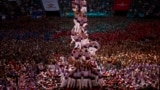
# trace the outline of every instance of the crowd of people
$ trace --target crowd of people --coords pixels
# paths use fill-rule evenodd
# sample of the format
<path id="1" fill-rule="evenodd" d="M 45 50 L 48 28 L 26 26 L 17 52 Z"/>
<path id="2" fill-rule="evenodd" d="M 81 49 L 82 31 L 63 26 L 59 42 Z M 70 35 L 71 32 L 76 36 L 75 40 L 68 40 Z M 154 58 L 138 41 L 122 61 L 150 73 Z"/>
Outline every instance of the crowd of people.
<path id="1" fill-rule="evenodd" d="M 22 14 L 26 16 L 32 16 L 32 18 L 39 18 L 43 16 L 44 12 L 42 4 L 38 3 L 36 3 L 32 0 L 22 0 L 20 6 Z"/>
<path id="2" fill-rule="evenodd" d="M 8 19 L 13 18 L 18 18 L 16 17 L 20 15 L 20 9 L 19 5 L 15 2 L 10 2 L 7 0 L 1 0 L 0 3 L 0 17 L 1 15 L 0 21 L 2 17 L 2 19 L 5 19 L 10 18 Z"/>
<path id="3" fill-rule="evenodd" d="M 0 22 L 1 24 L 1 28 L 0 39 L 19 39 L 19 40 L 31 38 L 41 38 L 47 40 L 52 40 L 61 36 L 68 36 L 72 28 L 73 24 L 72 20 L 67 18 L 43 18 L 35 20 L 34 20 L 29 17 L 24 17 L 22 18 L 18 18 L 20 19 L 13 21 L 15 20 L 8 20 Z M 96 33 L 110 31 L 116 31 L 116 30 L 125 28 L 131 20 L 126 19 L 128 18 L 120 17 L 114 17 L 110 18 L 98 18 L 100 19 L 93 18 L 89 18 L 89 20 L 88 33 L 93 34 L 91 33 Z M 13 22 L 17 21 L 16 22 L 16 23 Z M 40 26 L 42 27 L 39 27 Z M 8 37 L 5 37 L 6 36 Z"/>
<path id="4" fill-rule="evenodd" d="M 128 17 L 154 17 L 152 16 L 157 17 L 159 17 L 160 13 L 159 8 L 160 8 L 157 3 L 159 3 L 159 1 L 157 0 L 139 0 L 138 2 L 135 0 L 133 0 L 132 3 L 131 7 L 128 13 Z"/>
<path id="5" fill-rule="evenodd" d="M 21 0 L 20 2 L 4 0 L 1 0 L 0 3 L 0 16 L 4 19 L 9 18 L 7 19 L 13 18 L 17 18 L 17 16 L 31 16 L 33 18 L 39 18 L 46 15 L 45 14 L 43 7 L 42 2 L 34 0 Z M 157 0 L 144 0 L 136 1 L 138 0 L 133 0 L 129 11 L 128 12 L 127 17 L 159 17 L 160 13 L 159 8 L 160 8 L 158 4 L 160 2 Z M 102 12 L 106 13 L 107 16 L 112 16 L 114 13 L 114 0 L 98 0 L 100 1 L 94 0 L 88 0 L 88 3 L 87 8 L 88 12 Z M 66 15 L 66 13 L 68 13 L 72 12 L 72 9 L 71 0 L 58 0 L 61 12 L 61 16 Z"/>
<path id="6" fill-rule="evenodd" d="M 0 8 L 1 6 L 0 11 L 0 15 L 2 20 L 7 19 L 16 19 L 20 16 L 31 16 L 33 18 L 39 18 L 43 16 L 44 16 L 44 12 L 43 7 L 41 3 L 34 2 L 33 0 L 19 0 L 21 1 L 12 0 L 14 1 L 10 0 L 12 1 L 8 0 L 1 0 L 0 3 Z"/>
<path id="7" fill-rule="evenodd" d="M 100 1 L 94 0 L 88 0 L 87 3 L 88 3 L 87 6 L 87 12 L 90 13 L 105 13 L 107 17 L 108 16 L 112 16 L 113 15 L 113 11 L 114 1 L 112 0 L 98 0 Z M 72 2 L 69 0 L 59 0 L 59 2 L 61 10 L 61 15 L 63 16 L 67 16 L 67 14 L 72 12 L 71 5 Z"/>
<path id="8" fill-rule="evenodd" d="M 130 5 L 130 10 L 128 12 L 127 17 L 132 17 L 130 18 L 137 17 L 159 17 L 160 13 L 159 8 L 160 10 L 159 4 L 158 6 L 159 1 L 157 0 L 142 0 L 136 1 L 138 0 L 132 0 L 131 7 Z M 87 8 L 88 12 L 105 12 L 107 16 L 112 16 L 114 13 L 114 0 L 98 0 L 100 1 L 94 0 L 88 0 L 89 5 L 88 3 Z M 60 3 L 60 7 L 62 11 L 60 12 L 64 13 L 67 13 L 72 12 L 71 7 L 71 1 L 69 0 L 60 0 L 59 3 Z"/>
<path id="9" fill-rule="evenodd" d="M 69 58 L 71 51 L 72 46 L 69 45 L 70 41 L 70 30 L 63 29 L 59 24 L 65 22 L 67 23 L 72 20 L 60 19 L 56 20 L 62 20 L 62 22 L 53 23 L 51 19 L 42 19 L 36 20 L 24 19 L 18 21 L 15 23 L 11 21 L 3 21 L 1 29 L 0 54 L 1 61 L 0 62 L 1 71 L 0 78 L 0 87 L 5 89 L 8 88 L 18 88 L 22 89 L 26 88 L 31 89 L 39 88 L 50 89 L 57 88 L 59 85 L 59 80 L 56 78 L 61 75 L 60 73 L 66 71 L 70 68 L 69 62 L 70 64 Z M 97 64 L 99 67 L 99 69 L 103 74 L 105 81 L 104 87 L 108 89 L 132 89 L 151 88 L 159 89 L 159 73 L 160 65 L 159 67 L 160 59 L 159 45 L 160 41 L 159 36 L 159 21 L 155 20 L 132 20 L 129 26 L 124 28 L 120 28 L 116 30 L 112 30 L 101 33 L 93 33 L 89 35 L 90 38 L 96 40 L 100 43 L 101 47 L 97 54 L 98 54 Z M 53 37 L 53 39 L 49 38 L 47 41 L 46 37 Z M 26 37 L 21 37 L 26 34 Z M 15 36 L 16 35 L 23 35 L 21 36 Z"/>
<path id="10" fill-rule="evenodd" d="M 88 0 L 87 3 L 88 1 L 87 8 L 88 12 L 102 12 L 111 11 L 113 6 L 113 2 L 114 4 L 113 0 L 98 0 L 100 1 L 94 0 Z M 71 7 L 72 9 L 71 4 L 72 2 L 69 0 L 59 0 L 60 6 L 62 10 L 62 12 L 72 12 L 72 10 Z"/>

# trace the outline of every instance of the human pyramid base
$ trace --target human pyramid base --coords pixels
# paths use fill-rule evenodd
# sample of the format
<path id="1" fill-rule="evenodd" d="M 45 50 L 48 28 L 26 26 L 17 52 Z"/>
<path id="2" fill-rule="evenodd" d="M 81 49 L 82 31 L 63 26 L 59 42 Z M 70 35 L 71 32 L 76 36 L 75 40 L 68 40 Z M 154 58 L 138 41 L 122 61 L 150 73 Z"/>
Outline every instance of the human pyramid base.
<path id="1" fill-rule="evenodd" d="M 102 75 L 100 72 L 100 69 L 98 69 L 96 59 L 97 61 L 96 54 L 97 50 L 101 48 L 100 47 L 99 43 L 95 40 L 93 41 L 88 38 L 87 29 L 88 24 L 87 21 L 87 14 L 86 16 L 87 10 L 87 4 L 86 0 L 73 0 L 72 3 L 72 10 L 74 11 L 75 17 L 73 20 L 74 24 L 75 24 L 72 30 L 71 31 L 71 45 L 74 44 L 74 47 L 72 51 L 72 54 L 69 61 L 70 63 L 70 65 L 67 72 L 61 74 L 61 86 L 59 87 L 65 88 L 63 87 L 70 88 L 75 88 L 80 89 L 91 88 L 95 87 L 100 86 L 102 87 L 104 84 L 103 80 Z"/>
<path id="2" fill-rule="evenodd" d="M 61 74 L 61 86 L 59 87 L 64 88 L 75 89 L 75 88 L 80 90 L 83 89 L 91 89 L 96 87 L 100 87 L 102 88 L 104 84 L 104 82 L 102 76 L 102 75 L 96 67 L 97 66 L 93 67 L 95 66 L 91 66 L 91 64 L 86 62 L 85 64 L 83 63 L 85 65 L 81 65 L 80 62 L 76 62 L 76 67 L 71 66 L 69 67 L 69 71 L 65 73 Z"/>

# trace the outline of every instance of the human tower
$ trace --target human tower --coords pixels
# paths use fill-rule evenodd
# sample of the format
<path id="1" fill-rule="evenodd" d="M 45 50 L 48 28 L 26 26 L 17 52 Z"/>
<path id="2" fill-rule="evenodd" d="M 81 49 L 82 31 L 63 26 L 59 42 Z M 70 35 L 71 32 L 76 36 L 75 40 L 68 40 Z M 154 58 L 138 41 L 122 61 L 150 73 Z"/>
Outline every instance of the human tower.
<path id="1" fill-rule="evenodd" d="M 70 63 L 68 70 L 70 70 L 66 73 L 64 73 L 62 78 L 61 79 L 61 87 L 74 88 L 83 89 L 88 88 L 92 88 L 98 86 L 102 86 L 103 84 L 103 80 L 102 75 L 100 72 L 100 68 L 99 70 L 97 62 L 97 57 L 96 53 L 100 48 L 100 46 L 98 42 L 94 40 L 90 40 L 87 31 L 88 24 L 87 21 L 87 1 L 85 0 L 72 0 L 72 9 L 74 13 L 74 20 L 73 18 L 74 25 L 73 29 L 71 31 L 71 43 L 70 41 L 71 46 L 74 45 L 74 47 L 72 51 L 72 54 L 69 61 Z"/>

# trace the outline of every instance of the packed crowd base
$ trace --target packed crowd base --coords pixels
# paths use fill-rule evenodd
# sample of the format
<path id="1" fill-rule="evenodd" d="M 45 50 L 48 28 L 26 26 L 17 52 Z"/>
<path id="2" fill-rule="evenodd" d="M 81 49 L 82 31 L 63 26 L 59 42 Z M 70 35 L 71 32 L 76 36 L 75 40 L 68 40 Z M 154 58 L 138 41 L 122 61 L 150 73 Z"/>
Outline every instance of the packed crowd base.
<path id="1" fill-rule="evenodd" d="M 72 49 L 69 45 L 70 40 L 69 33 L 61 33 L 61 28 L 56 27 L 56 25 L 50 24 L 42 21 L 41 23 L 34 21 L 30 24 L 25 22 L 25 23 L 17 21 L 17 23 L 13 23 L 9 22 L 10 28 L 5 22 L 6 26 L 2 23 L 1 32 L 3 32 L 3 36 L 1 33 L 0 50 L 0 70 L 0 87 L 5 89 L 8 88 L 19 88 L 20 90 L 27 89 L 46 89 L 51 90 L 54 88 L 60 88 L 60 80 L 63 79 L 59 77 L 64 75 L 60 73 L 68 72 L 67 69 L 72 67 L 68 64 L 72 62 L 69 57 Z M 159 47 L 160 49 L 159 26 L 159 21 L 155 20 L 141 20 L 137 22 L 135 21 L 129 23 L 128 27 L 123 28 L 115 29 L 101 33 L 100 32 L 90 34 L 90 39 L 95 39 L 101 44 L 101 48 L 98 52 L 97 64 L 93 62 L 101 72 L 105 83 L 102 87 L 107 89 L 116 90 L 114 89 L 124 90 L 150 88 L 154 88 L 158 90 L 160 85 L 159 79 L 159 75 L 160 65 L 159 67 L 160 59 L 160 54 Z M 47 30 L 52 32 L 49 39 L 46 39 L 47 35 L 46 34 Z M 19 26 L 25 26 L 23 27 L 19 27 L 15 24 L 19 23 Z M 56 32 L 55 28 L 59 30 L 59 32 Z M 19 33 L 12 34 L 13 31 Z M 36 31 L 32 34 L 31 31 Z M 49 22 L 49 20 L 45 20 Z M 64 31 L 62 28 L 62 32 Z"/>

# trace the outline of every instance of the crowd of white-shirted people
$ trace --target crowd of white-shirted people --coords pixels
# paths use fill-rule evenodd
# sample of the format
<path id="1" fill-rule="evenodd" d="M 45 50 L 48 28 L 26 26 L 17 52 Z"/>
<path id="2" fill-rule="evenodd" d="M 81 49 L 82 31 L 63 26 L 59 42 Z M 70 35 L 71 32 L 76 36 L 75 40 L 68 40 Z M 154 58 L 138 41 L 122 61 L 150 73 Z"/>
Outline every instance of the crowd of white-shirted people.
<path id="1" fill-rule="evenodd" d="M 68 73 L 70 66 L 69 58 L 71 53 L 70 38 L 70 30 L 64 31 L 60 24 L 56 25 L 57 22 L 52 22 L 52 19 L 45 18 L 36 20 L 28 19 L 23 18 L 22 20 L 18 20 L 14 24 L 15 20 L 10 20 L 1 22 L 2 26 L 1 28 L 0 41 L 0 59 L 0 88 L 3 88 L 4 90 L 11 89 L 9 90 L 20 89 L 20 90 L 27 89 L 31 90 L 42 89 L 50 90 L 60 88 L 60 77 L 61 73 Z M 120 89 L 124 90 L 129 89 L 143 89 L 148 88 L 154 90 L 159 88 L 159 75 L 160 65 L 159 67 L 160 59 L 159 49 L 160 47 L 159 30 L 160 26 L 158 20 L 142 20 L 138 21 L 134 20 L 130 22 L 128 27 L 122 28 L 119 30 L 112 30 L 104 32 L 96 32 L 89 35 L 90 39 L 95 39 L 100 43 L 101 47 L 100 51 L 97 52 L 97 64 L 99 69 L 103 74 L 104 82 L 103 88 L 110 89 Z M 63 19 L 62 22 L 60 21 L 59 23 L 63 23 Z"/>

